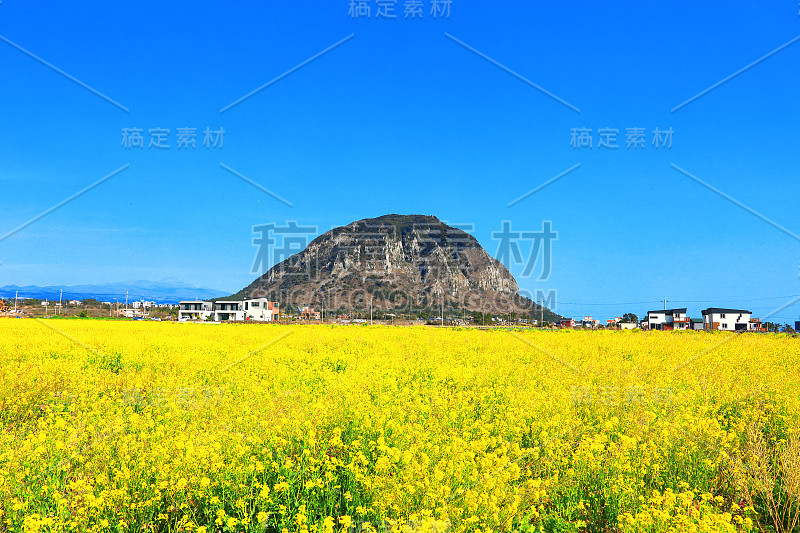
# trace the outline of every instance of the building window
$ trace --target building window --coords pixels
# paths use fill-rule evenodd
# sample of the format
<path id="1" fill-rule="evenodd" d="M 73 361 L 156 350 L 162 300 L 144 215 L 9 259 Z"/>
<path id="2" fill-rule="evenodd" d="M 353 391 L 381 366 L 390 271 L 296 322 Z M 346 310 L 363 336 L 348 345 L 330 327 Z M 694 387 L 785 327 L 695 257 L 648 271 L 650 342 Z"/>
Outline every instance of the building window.
<path id="1" fill-rule="evenodd" d="M 720 314 L 721 319 L 722 318 L 726 318 L 726 314 L 725 313 L 721 313 L 723 314 Z"/>
<path id="2" fill-rule="evenodd" d="M 252 307 L 258 307 L 260 306 L 259 302 L 252 302 Z"/>

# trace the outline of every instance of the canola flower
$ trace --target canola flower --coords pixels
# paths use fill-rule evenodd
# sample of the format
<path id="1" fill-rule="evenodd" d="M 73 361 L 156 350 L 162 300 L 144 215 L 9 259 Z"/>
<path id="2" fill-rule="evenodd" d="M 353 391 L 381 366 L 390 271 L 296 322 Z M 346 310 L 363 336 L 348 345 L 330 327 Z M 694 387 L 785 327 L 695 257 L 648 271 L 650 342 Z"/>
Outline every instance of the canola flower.
<path id="1" fill-rule="evenodd" d="M 727 336 L 700 332 L 559 332 L 346 326 L 208 325 L 80 320 L 52 321 L 58 332 L 33 320 L 0 320 L 0 531 L 326 532 L 655 531 L 752 532 L 771 520 L 745 484 L 754 461 L 747 442 L 748 428 L 759 427 L 765 440 L 783 447 L 800 425 L 800 345 L 790 336 L 745 334 L 720 344 Z"/>

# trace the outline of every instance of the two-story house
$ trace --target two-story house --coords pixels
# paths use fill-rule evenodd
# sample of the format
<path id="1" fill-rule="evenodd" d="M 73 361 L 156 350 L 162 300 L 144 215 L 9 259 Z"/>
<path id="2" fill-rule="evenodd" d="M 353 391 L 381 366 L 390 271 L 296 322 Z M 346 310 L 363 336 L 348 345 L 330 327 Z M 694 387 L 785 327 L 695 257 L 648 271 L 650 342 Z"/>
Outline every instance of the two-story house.
<path id="1" fill-rule="evenodd" d="M 681 308 L 679 309 L 653 310 L 648 312 L 647 319 L 648 329 L 664 330 L 685 329 L 691 328 L 691 319 L 686 316 L 687 308 Z"/>
<path id="2" fill-rule="evenodd" d="M 708 330 L 739 331 L 755 330 L 755 324 L 751 324 L 751 316 L 752 312 L 748 310 L 721 308 L 709 308 L 702 311 L 704 325 L 704 329 Z"/>
<path id="3" fill-rule="evenodd" d="M 179 320 L 205 320 L 209 319 L 220 322 L 269 321 L 279 320 L 279 303 L 265 298 L 253 298 L 244 300 L 219 300 L 215 302 L 205 301 L 180 301 L 178 316 Z"/>
<path id="4" fill-rule="evenodd" d="M 178 317 L 179 320 L 207 320 L 209 316 L 213 316 L 213 303 L 209 301 L 192 300 L 190 301 L 183 301 L 179 302 Z"/>

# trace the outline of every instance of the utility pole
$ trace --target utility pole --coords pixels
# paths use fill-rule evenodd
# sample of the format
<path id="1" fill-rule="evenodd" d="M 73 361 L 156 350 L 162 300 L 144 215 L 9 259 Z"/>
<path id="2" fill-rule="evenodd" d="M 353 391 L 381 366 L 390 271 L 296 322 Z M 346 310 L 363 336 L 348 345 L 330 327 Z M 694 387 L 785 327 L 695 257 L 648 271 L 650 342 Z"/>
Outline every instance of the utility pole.
<path id="1" fill-rule="evenodd" d="M 125 310 L 126 309 L 128 308 L 128 291 L 126 291 Z"/>
<path id="2" fill-rule="evenodd" d="M 370 304 L 370 325 L 373 325 L 373 297 L 371 293 Z"/>
<path id="3" fill-rule="evenodd" d="M 540 301 L 540 327 L 543 327 L 544 322 L 543 321 L 543 297 Z"/>
<path id="4" fill-rule="evenodd" d="M 17 311 L 17 305 L 18 291 L 15 291 L 14 308 L 14 312 L 16 315 Z"/>
<path id="5" fill-rule="evenodd" d="M 666 297 L 663 299 L 665 300 L 661 300 L 664 302 L 664 309 L 666 312 L 667 307 L 667 303 L 668 301 Z"/>
<path id="6" fill-rule="evenodd" d="M 59 303 L 59 307 L 61 310 L 62 306 L 63 290 L 62 288 L 60 292 Z"/>
<path id="7" fill-rule="evenodd" d="M 443 299 L 442 297 L 441 304 L 441 315 L 440 320 L 441 318 L 441 324 L 443 327 Z"/>

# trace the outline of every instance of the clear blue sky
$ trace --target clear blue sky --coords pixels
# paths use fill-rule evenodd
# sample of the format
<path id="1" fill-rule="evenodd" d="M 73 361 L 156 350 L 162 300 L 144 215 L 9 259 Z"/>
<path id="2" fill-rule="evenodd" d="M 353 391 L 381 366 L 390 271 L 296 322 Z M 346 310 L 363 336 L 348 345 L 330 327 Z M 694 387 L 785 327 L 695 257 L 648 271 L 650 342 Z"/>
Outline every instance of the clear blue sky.
<path id="1" fill-rule="evenodd" d="M 324 230 L 363 218 L 389 213 L 431 214 L 449 222 L 474 224 L 476 237 L 493 256 L 499 244 L 491 236 L 509 219 L 514 230 L 537 231 L 547 219 L 559 236 L 553 245 L 550 279 L 522 278 L 523 264 L 509 265 L 524 290 L 557 290 L 558 313 L 605 317 L 662 307 L 657 301 L 666 296 L 671 307 L 687 307 L 693 316 L 709 305 L 747 307 L 762 316 L 800 294 L 800 242 L 674 169 L 678 166 L 793 233 L 800 234 L 800 98 L 800 41 L 783 49 L 677 111 L 672 109 L 800 35 L 798 0 L 769 2 L 486 2 L 452 0 L 449 19 L 431 17 L 431 0 L 423 0 L 423 20 L 403 18 L 405 0 L 396 1 L 397 20 L 377 19 L 378 2 L 371 0 L 371 18 L 350 18 L 348 1 L 231 3 L 189 1 L 116 3 L 2 0 L 0 18 L 0 236 L 12 230 L 122 166 L 129 168 L 0 242 L 0 284 L 68 284 L 170 278 L 235 292 L 253 279 L 253 225 L 292 220 Z M 351 39 L 227 111 L 219 110 L 352 34 Z M 122 128 L 145 129 L 144 149 L 122 147 Z M 177 128 L 197 128 L 196 150 L 176 149 Z M 10 43 L 14 43 L 124 107 L 127 112 L 39 62 Z M 168 150 L 148 149 L 150 128 L 169 128 Z M 572 128 L 592 129 L 593 148 L 570 147 Z M 225 129 L 223 148 L 202 147 L 204 128 Z M 645 128 L 645 148 L 625 149 L 626 128 Z M 617 128 L 619 149 L 598 148 L 600 128 Z M 458 43 L 455 38 L 556 96 L 550 97 Z M 578 163 L 581 167 L 512 206 L 507 204 Z M 674 131 L 671 149 L 651 145 L 654 128 Z M 224 164 L 292 203 L 288 206 L 220 167 Z M 783 322 L 800 318 L 800 304 L 777 313 Z"/>

